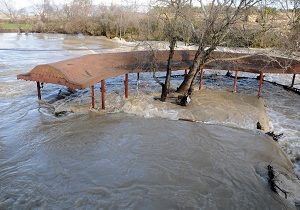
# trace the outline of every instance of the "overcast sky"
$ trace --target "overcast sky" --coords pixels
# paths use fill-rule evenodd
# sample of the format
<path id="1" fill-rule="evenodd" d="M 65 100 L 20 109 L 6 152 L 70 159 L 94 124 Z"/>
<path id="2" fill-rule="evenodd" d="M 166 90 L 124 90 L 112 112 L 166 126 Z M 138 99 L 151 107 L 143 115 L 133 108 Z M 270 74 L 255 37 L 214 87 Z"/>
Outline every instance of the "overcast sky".
<path id="1" fill-rule="evenodd" d="M 30 6 L 34 4 L 43 2 L 43 0 L 14 0 L 15 4 L 18 9 Z M 126 2 L 135 2 L 135 0 L 93 0 L 94 5 L 95 4 L 100 4 L 98 3 L 109 5 L 112 3 L 115 4 L 125 4 L 126 6 Z M 53 2 L 57 4 L 62 4 L 70 2 L 72 0 L 50 0 L 50 2 Z M 136 0 L 137 4 L 140 5 L 144 5 L 144 6 L 148 5 L 150 0 Z"/>

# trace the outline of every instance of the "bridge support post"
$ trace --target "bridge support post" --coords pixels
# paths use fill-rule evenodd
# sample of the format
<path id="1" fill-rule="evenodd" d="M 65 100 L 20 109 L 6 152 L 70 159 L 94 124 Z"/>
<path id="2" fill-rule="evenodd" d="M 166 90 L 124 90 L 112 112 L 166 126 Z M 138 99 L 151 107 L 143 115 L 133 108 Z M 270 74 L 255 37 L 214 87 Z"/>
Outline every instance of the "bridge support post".
<path id="1" fill-rule="evenodd" d="M 261 97 L 262 93 L 263 79 L 263 75 L 264 77 L 263 72 L 260 72 L 260 76 L 259 80 L 260 78 L 259 82 L 258 97 L 259 99 Z"/>
<path id="2" fill-rule="evenodd" d="M 187 69 L 185 69 L 185 74 L 183 75 L 187 75 Z"/>
<path id="3" fill-rule="evenodd" d="M 128 74 L 125 74 L 125 79 L 124 83 L 125 87 L 125 98 L 128 98 Z"/>
<path id="4" fill-rule="evenodd" d="M 140 79 L 140 73 L 138 71 L 137 76 L 137 81 L 141 80 Z"/>
<path id="5" fill-rule="evenodd" d="M 37 82 L 37 88 L 38 100 L 41 100 L 41 87 L 40 82 Z"/>
<path id="6" fill-rule="evenodd" d="M 292 82 L 291 87 L 293 87 L 294 86 L 296 74 L 293 74 Z"/>
<path id="7" fill-rule="evenodd" d="M 237 80 L 238 76 L 238 72 L 236 69 L 235 74 L 234 83 L 233 88 L 233 92 L 236 93 L 237 91 Z"/>
<path id="8" fill-rule="evenodd" d="M 91 91 L 92 105 L 93 110 L 95 107 L 95 98 L 94 89 L 94 85 L 92 85 L 91 87 Z"/>
<path id="9" fill-rule="evenodd" d="M 200 73 L 199 86 L 199 90 L 203 89 L 202 88 L 203 80 L 204 71 L 202 67 Z"/>
<path id="10" fill-rule="evenodd" d="M 105 107 L 105 80 L 101 80 L 101 98 L 102 108 L 104 111 Z"/>

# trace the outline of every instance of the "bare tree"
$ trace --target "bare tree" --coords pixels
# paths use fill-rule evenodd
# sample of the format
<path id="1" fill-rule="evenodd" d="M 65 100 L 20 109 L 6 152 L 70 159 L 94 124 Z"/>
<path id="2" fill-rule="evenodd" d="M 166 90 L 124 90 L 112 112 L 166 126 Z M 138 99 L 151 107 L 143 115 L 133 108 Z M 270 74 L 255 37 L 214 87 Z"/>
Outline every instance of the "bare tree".
<path id="1" fill-rule="evenodd" d="M 281 26 L 286 27 L 287 34 L 284 40 L 283 47 L 285 51 L 289 51 L 289 53 L 299 52 L 300 50 L 300 1 L 298 0 L 278 0 L 281 6 L 281 11 L 283 12 L 287 19 L 287 24 L 281 24 Z"/>
<path id="2" fill-rule="evenodd" d="M 193 63 L 188 73 L 185 77 L 184 80 L 177 90 L 177 92 L 184 93 L 193 91 L 193 87 L 194 81 L 201 68 L 202 68 L 209 59 L 211 54 L 216 48 L 219 45 L 223 42 L 229 30 L 237 21 L 241 20 L 242 15 L 242 11 L 253 6 L 261 0 L 241 0 L 237 1 L 231 0 L 211 0 L 209 4 L 205 3 L 201 0 L 199 0 L 200 6 L 198 13 L 198 18 L 197 22 L 198 28 L 194 27 L 195 44 L 197 44 L 198 48 L 194 58 Z"/>
<path id="3" fill-rule="evenodd" d="M 169 42 L 169 57 L 168 55 L 166 74 L 165 82 L 160 84 L 162 85 L 161 101 L 165 101 L 169 93 L 170 89 L 171 71 L 172 71 L 171 66 L 177 41 L 183 39 L 184 29 L 184 21 L 186 18 L 185 8 L 190 7 L 190 0 L 158 0 L 156 4 L 160 6 L 159 11 L 160 19 L 163 23 L 163 35 L 165 39 Z"/>
<path id="4" fill-rule="evenodd" d="M 54 10 L 55 9 L 51 7 L 53 6 L 51 5 L 49 0 L 43 0 L 35 1 L 31 0 L 32 3 L 35 16 L 38 17 L 39 20 L 43 22 L 47 22 L 51 15 L 51 14 Z"/>
<path id="5" fill-rule="evenodd" d="M 0 13 L 1 13 L 8 17 L 12 23 L 13 22 L 16 21 L 19 15 L 19 13 L 17 9 L 15 8 L 15 4 L 16 5 L 14 1 L 10 0 L 0 0 Z"/>
<path id="6" fill-rule="evenodd" d="M 91 25 L 93 16 L 93 5 L 91 0 L 74 0 L 68 4 L 67 3 L 64 7 L 64 11 L 66 15 L 67 22 L 65 27 L 67 31 L 71 32 L 72 33 L 80 33 L 78 32 L 90 34 L 87 27 Z"/>

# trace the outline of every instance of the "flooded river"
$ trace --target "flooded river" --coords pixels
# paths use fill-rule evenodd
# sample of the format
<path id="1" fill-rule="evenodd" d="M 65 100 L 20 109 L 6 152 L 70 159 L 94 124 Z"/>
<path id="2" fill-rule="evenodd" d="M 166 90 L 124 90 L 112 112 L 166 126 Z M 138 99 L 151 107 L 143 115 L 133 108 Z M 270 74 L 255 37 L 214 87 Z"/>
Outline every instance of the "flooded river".
<path id="1" fill-rule="evenodd" d="M 43 101 L 38 103 L 35 83 L 15 80 L 17 74 L 26 72 L 37 64 L 52 62 L 81 55 L 115 49 L 122 47 L 120 43 L 110 41 L 100 37 L 92 37 L 38 34 L 32 35 L 0 34 L 0 48 L 5 50 L 0 50 L 0 209 L 295 209 L 295 202 L 299 201 L 300 184 L 294 173 L 300 154 L 300 96 L 265 82 L 263 93 L 271 128 L 278 132 L 283 132 L 284 136 L 278 144 L 262 133 L 254 129 L 255 116 L 259 113 L 255 108 L 257 101 L 252 98 L 257 89 L 257 79 L 239 79 L 238 87 L 241 97 L 230 96 L 232 100 L 245 106 L 245 110 L 252 106 L 254 112 L 246 115 L 234 108 L 230 108 L 231 115 L 219 115 L 219 122 L 209 119 L 209 113 L 199 110 L 193 113 L 158 105 L 147 100 L 159 88 L 148 74 L 141 74 L 141 81 L 137 84 L 135 75 L 130 76 L 131 94 L 138 93 L 125 103 L 123 97 L 123 77 L 106 80 L 108 100 L 115 103 L 107 103 L 109 112 L 88 112 L 90 90 L 82 90 L 61 100 L 55 99 L 59 90 L 65 91 L 64 87 L 47 84 L 43 90 Z M 228 90 L 232 88 L 232 80 L 220 75 L 206 74 L 205 84 L 207 93 L 212 90 Z M 272 164 L 281 182 L 280 186 L 289 192 L 287 199 L 270 191 L 268 184 L 266 166 Z M 185 116 L 198 120 L 203 115 L 202 123 L 183 122 L 175 119 Z M 57 117 L 53 114 L 57 111 L 69 111 L 65 115 Z M 173 82 L 174 87 L 181 81 L 182 77 L 178 76 Z M 286 83 L 291 81 L 289 76 L 279 80 Z M 277 76 L 273 76 L 266 79 L 279 81 Z M 195 97 L 198 104 L 202 103 L 199 97 Z M 227 98 L 221 93 L 220 97 Z M 216 108 L 221 109 L 220 103 Z"/>

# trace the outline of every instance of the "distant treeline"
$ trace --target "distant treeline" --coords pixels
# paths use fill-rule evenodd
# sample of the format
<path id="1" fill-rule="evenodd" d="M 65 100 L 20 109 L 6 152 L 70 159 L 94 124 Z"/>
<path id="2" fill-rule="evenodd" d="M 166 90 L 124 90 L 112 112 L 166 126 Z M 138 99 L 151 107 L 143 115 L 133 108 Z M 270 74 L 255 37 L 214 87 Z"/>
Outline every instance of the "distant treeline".
<path id="1" fill-rule="evenodd" d="M 140 12 L 137 5 L 122 6 L 114 5 L 109 6 L 99 5 L 93 5 L 91 0 L 75 0 L 62 6 L 52 5 L 48 1 L 43 5 L 35 5 L 34 15 L 28 15 L 24 12 L 19 11 L 10 16 L 10 23 L 0 23 L 0 31 L 13 30 L 24 32 L 76 34 L 80 33 L 93 36 L 105 36 L 109 38 L 119 37 L 130 41 L 137 40 L 167 40 L 166 33 L 168 27 L 163 20 L 168 14 L 158 6 L 153 5 L 146 10 Z M 259 47 L 263 48 L 270 47 L 279 47 L 286 43 L 286 37 L 297 36 L 299 27 L 297 26 L 290 27 L 290 22 L 299 20 L 290 20 L 291 14 L 299 11 L 274 8 L 269 7 L 266 5 L 252 7 L 251 10 L 245 10 L 239 21 L 227 33 L 222 45 L 234 47 Z M 183 21 L 179 40 L 189 44 L 196 42 L 194 35 L 196 30 L 201 30 L 201 25 L 197 25 L 197 19 L 202 18 L 200 10 L 202 8 L 189 5 L 183 12 L 189 13 L 189 19 Z M 15 27 L 9 25 L 14 23 Z"/>

